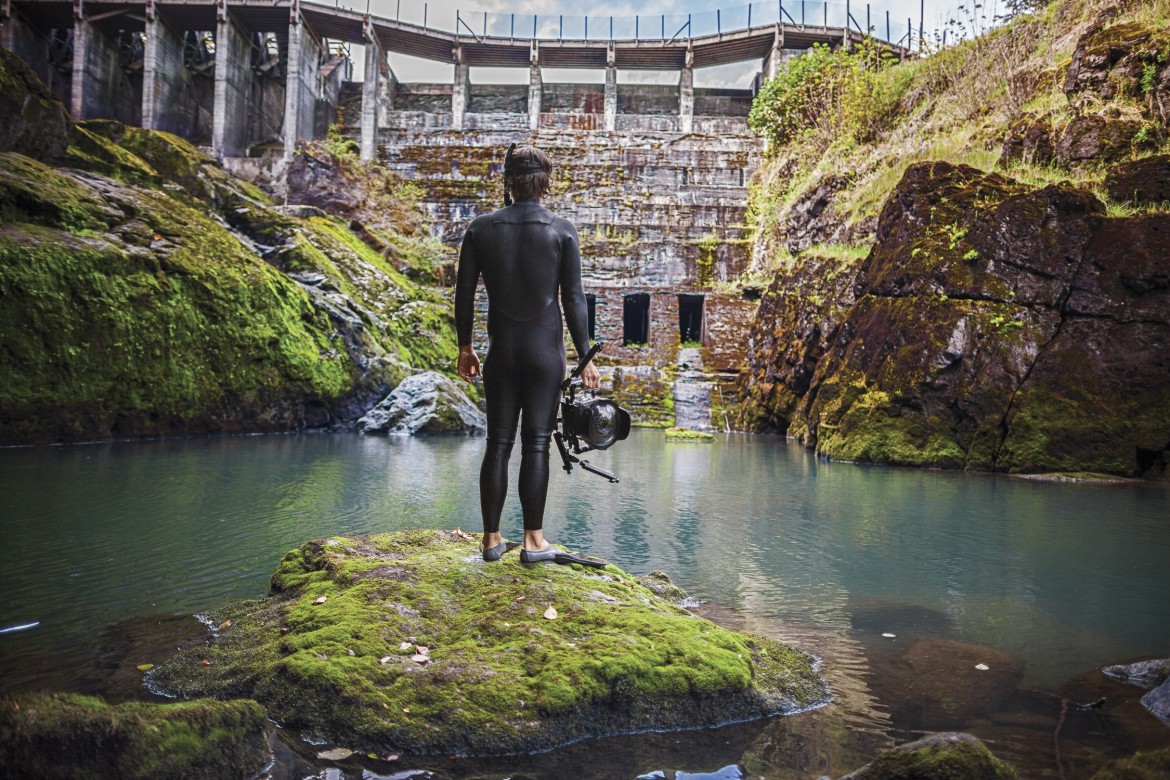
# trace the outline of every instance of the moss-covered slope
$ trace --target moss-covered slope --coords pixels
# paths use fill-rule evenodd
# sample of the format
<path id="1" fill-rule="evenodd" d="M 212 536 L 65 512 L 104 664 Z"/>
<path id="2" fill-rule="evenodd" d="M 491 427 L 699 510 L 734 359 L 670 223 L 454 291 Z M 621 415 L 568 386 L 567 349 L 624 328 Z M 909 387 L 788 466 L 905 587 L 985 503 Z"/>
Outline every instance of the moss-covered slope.
<path id="1" fill-rule="evenodd" d="M 284 214 L 258 189 L 235 179 L 181 138 L 106 121 L 67 124 L 68 145 L 43 148 L 40 161 L 15 151 L 0 151 L 0 444 L 178 433 L 280 430 L 337 425 L 355 421 L 414 367 L 453 371 L 454 339 L 450 305 L 445 294 L 408 279 L 390 259 L 353 233 L 348 222 L 323 215 L 304 219 Z M 11 68 L 7 57 L 0 64 L 0 81 L 9 92 L 35 78 Z M 392 241 L 398 235 L 389 224 L 381 232 Z"/>
<path id="2" fill-rule="evenodd" d="M 207 649 L 184 652 L 148 674 L 151 684 L 184 696 L 256 697 L 278 721 L 355 749 L 426 754 L 498 754 L 547 749 L 581 739 L 627 732 L 699 727 L 797 710 L 825 701 L 828 692 L 806 655 L 771 640 L 723 629 L 661 598 L 664 577 L 642 584 L 611 565 L 602 571 L 549 564 L 526 566 L 513 553 L 494 565 L 482 562 L 476 543 L 458 532 L 414 531 L 361 538 L 337 538 L 312 542 L 288 554 L 273 577 L 271 597 L 228 607 L 208 617 L 216 635 Z"/>

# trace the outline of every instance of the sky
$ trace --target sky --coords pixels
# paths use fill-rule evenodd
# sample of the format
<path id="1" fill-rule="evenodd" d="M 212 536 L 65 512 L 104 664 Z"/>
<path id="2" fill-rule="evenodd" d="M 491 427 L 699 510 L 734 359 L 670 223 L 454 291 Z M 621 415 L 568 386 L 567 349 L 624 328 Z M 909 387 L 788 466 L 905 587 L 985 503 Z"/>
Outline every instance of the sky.
<path id="1" fill-rule="evenodd" d="M 615 37 L 628 37 L 637 15 L 639 32 L 646 37 L 644 30 L 661 30 L 666 15 L 667 38 L 692 14 L 693 29 L 698 36 L 706 28 L 714 31 L 717 8 L 723 30 L 745 27 L 748 0 L 595 0 L 585 3 L 568 0 L 349 0 L 336 1 L 364 12 L 368 1 L 371 14 L 421 24 L 442 29 L 467 33 L 467 28 L 456 23 L 457 18 L 478 33 L 484 28 L 484 12 L 488 14 L 489 32 L 507 35 L 512 27 L 511 13 L 517 14 L 517 37 L 530 36 L 535 13 L 541 29 L 554 36 L 563 14 L 565 37 L 582 37 L 583 14 L 588 14 L 591 40 L 607 30 L 610 15 L 614 17 Z M 894 40 L 904 36 L 909 18 L 917 31 L 921 11 L 928 41 L 944 27 L 948 18 L 967 18 L 972 0 L 870 0 L 870 19 L 878 36 L 885 38 L 887 10 Z M 405 82 L 447 82 L 453 78 L 453 66 L 391 53 L 389 62 L 398 80 Z M 748 87 L 761 64 L 750 61 L 695 72 L 695 87 Z M 472 68 L 471 81 L 479 84 L 528 83 L 526 68 Z M 555 71 L 545 69 L 545 81 L 600 83 L 605 79 L 601 70 Z M 677 83 L 677 73 L 618 71 L 619 83 Z M 777 7 L 770 0 L 753 4 L 753 26 L 757 26 L 762 15 L 770 12 L 775 17 Z M 805 12 L 810 20 L 824 18 L 823 0 L 806 0 Z M 865 26 L 866 0 L 850 0 L 853 18 Z M 834 15 L 844 17 L 845 0 L 830 0 L 830 26 Z M 799 19 L 800 0 L 784 0 L 785 11 Z M 994 4 L 1003 0 L 985 0 L 988 5 L 975 12 L 990 20 L 994 14 Z M 355 51 L 355 78 L 361 78 L 360 53 Z M 953 26 L 949 34 L 952 41 L 955 34 Z"/>

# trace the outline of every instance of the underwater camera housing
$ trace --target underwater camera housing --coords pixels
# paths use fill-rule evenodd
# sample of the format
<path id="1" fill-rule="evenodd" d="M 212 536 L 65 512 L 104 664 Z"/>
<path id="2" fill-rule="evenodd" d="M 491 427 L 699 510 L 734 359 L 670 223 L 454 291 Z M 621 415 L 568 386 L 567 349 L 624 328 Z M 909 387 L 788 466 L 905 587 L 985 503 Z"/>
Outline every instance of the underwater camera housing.
<path id="1" fill-rule="evenodd" d="M 585 470 L 604 477 L 612 483 L 620 481 L 613 473 L 590 464 L 574 456 L 593 450 L 603 450 L 628 437 L 631 424 L 630 414 L 610 399 L 598 398 L 577 401 L 576 392 L 582 385 L 581 374 L 597 352 L 601 350 L 603 342 L 596 342 L 562 384 L 561 414 L 558 420 L 558 427 L 553 433 L 566 472 L 571 473 L 574 462 Z"/>

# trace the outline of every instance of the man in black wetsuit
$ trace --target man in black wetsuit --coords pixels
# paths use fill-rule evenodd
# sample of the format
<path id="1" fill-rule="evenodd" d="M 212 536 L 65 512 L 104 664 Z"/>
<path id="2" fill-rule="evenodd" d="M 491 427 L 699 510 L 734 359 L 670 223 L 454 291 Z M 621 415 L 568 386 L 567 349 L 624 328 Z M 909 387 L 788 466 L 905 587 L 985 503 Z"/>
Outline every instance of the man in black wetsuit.
<path id="1" fill-rule="evenodd" d="M 504 169 L 505 207 L 474 219 L 463 238 L 457 276 L 454 314 L 459 347 L 458 372 L 468 382 L 481 373 L 479 359 L 471 344 L 476 288 L 482 274 L 489 301 L 488 322 L 489 348 L 482 371 L 487 411 L 487 445 L 480 473 L 484 560 L 496 561 L 508 548 L 498 529 L 507 490 L 508 463 L 519 418 L 522 446 L 519 491 L 524 527 L 522 562 L 553 560 L 556 553 L 543 538 L 542 524 L 548 483 L 550 438 L 554 428 L 566 365 L 561 307 L 578 357 L 589 351 L 586 299 L 582 290 L 578 236 L 572 223 L 555 216 L 539 203 L 548 190 L 552 165 L 546 154 L 528 145 L 509 152 Z M 582 373 L 584 387 L 597 388 L 601 382 L 598 370 L 591 362 Z"/>

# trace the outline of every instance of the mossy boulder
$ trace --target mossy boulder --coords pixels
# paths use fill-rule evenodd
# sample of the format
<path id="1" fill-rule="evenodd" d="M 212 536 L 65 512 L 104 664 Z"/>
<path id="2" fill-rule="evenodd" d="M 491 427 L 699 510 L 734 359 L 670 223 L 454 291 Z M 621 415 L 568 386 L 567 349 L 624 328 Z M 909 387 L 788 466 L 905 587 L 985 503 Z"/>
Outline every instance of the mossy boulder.
<path id="1" fill-rule="evenodd" d="M 871 763 L 841 778 L 841 780 L 1015 780 L 1017 774 L 1013 769 L 995 757 L 979 739 L 966 733 L 941 733 L 931 735 L 884 752 Z"/>
<path id="2" fill-rule="evenodd" d="M 1170 258 L 1164 250 L 1170 214 L 1110 217 L 1095 195 L 1066 183 L 1035 189 L 1006 177 L 944 162 L 912 165 L 882 211 L 876 244 L 866 259 L 842 264 L 839 270 L 816 258 L 783 269 L 762 301 L 751 335 L 750 370 L 744 381 L 752 412 L 762 416 L 761 426 L 798 436 L 822 455 L 843 460 L 1020 472 L 1087 472 L 1164 479 L 1170 448 Z"/>
<path id="3" fill-rule="evenodd" d="M 1154 750 L 1137 752 L 1132 756 L 1114 761 L 1093 775 L 1092 780 L 1157 780 L 1170 776 L 1170 747 Z"/>
<path id="4" fill-rule="evenodd" d="M 824 702 L 829 694 L 809 656 L 771 640 L 730 631 L 689 613 L 612 565 L 602 570 L 546 564 L 523 566 L 515 553 L 492 565 L 482 561 L 476 540 L 460 532 L 421 530 L 355 538 L 335 538 L 311 542 L 287 554 L 274 575 L 269 598 L 232 605 L 209 616 L 215 635 L 206 648 L 183 652 L 148 673 L 152 686 L 183 696 L 256 697 L 278 722 L 352 749 L 418 754 L 502 754 L 543 750 L 583 739 L 630 732 L 704 727 L 803 709 Z"/>
<path id="5" fill-rule="evenodd" d="M 110 705 L 99 698 L 74 694 L 42 694 L 0 698 L 0 762 L 7 776 L 34 777 L 48 780 L 82 778 L 122 778 L 126 780 L 167 777 L 214 780 L 255 777 L 270 759 L 267 714 L 256 702 L 199 700 L 163 704 L 136 702 Z"/>
<path id="6" fill-rule="evenodd" d="M 64 155 L 68 144 L 70 123 L 68 114 L 64 107 L 52 94 L 28 64 L 10 51 L 0 48 L 0 151 L 12 151 L 46 160 L 54 160 Z"/>

